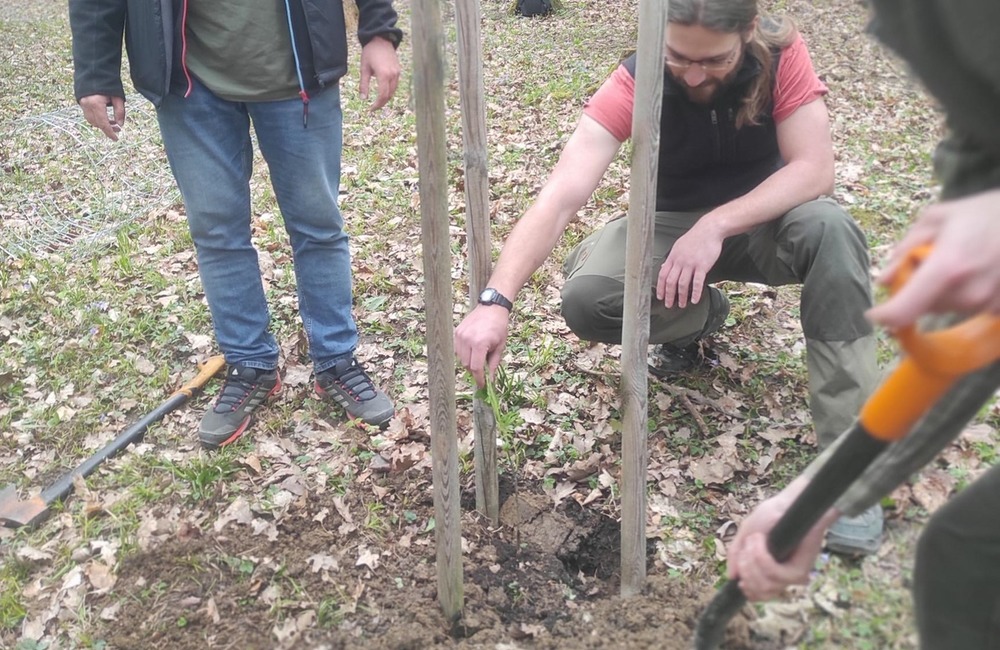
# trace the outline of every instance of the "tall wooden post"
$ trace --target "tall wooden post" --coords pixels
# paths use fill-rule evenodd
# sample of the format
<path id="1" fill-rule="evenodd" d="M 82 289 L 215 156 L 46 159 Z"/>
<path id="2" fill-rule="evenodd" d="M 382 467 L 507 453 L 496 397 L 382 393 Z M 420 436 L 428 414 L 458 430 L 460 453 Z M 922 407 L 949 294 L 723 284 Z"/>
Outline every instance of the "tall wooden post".
<path id="1" fill-rule="evenodd" d="M 437 556 L 438 600 L 449 621 L 457 621 L 464 607 L 457 437 L 455 411 L 455 360 L 452 317 L 453 301 L 450 271 L 451 254 L 448 217 L 444 80 L 445 76 L 443 31 L 439 0 L 414 0 L 412 5 L 413 83 L 415 99 L 423 260 L 424 264 L 429 393 Z"/>
<path id="2" fill-rule="evenodd" d="M 491 272 L 491 235 L 490 231 L 487 132 L 481 45 L 481 14 L 479 0 L 456 0 L 456 13 L 461 110 L 463 131 L 466 226 L 470 273 L 470 304 L 475 307 L 480 292 L 484 289 Z M 495 417 L 493 411 L 482 399 L 475 397 L 473 403 L 476 508 L 496 526 L 499 520 L 499 500 Z"/>
<path id="3" fill-rule="evenodd" d="M 646 578 L 645 548 L 647 449 L 647 369 L 652 262 L 651 258 L 664 67 L 664 37 L 667 20 L 668 0 L 640 0 L 639 26 L 632 133 L 633 152 L 626 252 L 623 335 L 621 361 L 623 422 L 622 449 L 621 596 L 630 596 L 641 592 Z"/>

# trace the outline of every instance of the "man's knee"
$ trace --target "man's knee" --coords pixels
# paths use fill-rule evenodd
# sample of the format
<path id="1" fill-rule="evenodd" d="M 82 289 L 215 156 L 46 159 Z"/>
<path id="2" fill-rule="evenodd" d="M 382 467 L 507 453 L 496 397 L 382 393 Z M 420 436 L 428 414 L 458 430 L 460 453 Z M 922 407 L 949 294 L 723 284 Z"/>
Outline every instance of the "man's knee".
<path id="1" fill-rule="evenodd" d="M 613 343 L 621 341 L 622 308 L 624 287 L 621 282 L 604 276 L 592 275 L 571 277 L 565 284 L 561 293 L 562 303 L 561 310 L 568 327 L 580 338 L 584 340 Z"/>
<path id="2" fill-rule="evenodd" d="M 789 240 L 813 251 L 828 250 L 847 256 L 864 258 L 867 267 L 867 240 L 862 230 L 848 212 L 831 200 L 819 199 L 798 207 L 786 215 Z"/>

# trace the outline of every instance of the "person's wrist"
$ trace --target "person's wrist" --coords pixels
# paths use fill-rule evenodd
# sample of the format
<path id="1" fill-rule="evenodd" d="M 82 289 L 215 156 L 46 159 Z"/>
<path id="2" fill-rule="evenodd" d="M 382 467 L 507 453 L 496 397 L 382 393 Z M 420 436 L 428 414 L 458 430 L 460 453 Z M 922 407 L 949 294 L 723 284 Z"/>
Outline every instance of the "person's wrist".
<path id="1" fill-rule="evenodd" d="M 509 314 L 513 309 L 513 302 L 498 290 L 492 287 L 487 287 L 478 295 L 478 304 L 488 306 L 496 306 L 504 308 Z"/>

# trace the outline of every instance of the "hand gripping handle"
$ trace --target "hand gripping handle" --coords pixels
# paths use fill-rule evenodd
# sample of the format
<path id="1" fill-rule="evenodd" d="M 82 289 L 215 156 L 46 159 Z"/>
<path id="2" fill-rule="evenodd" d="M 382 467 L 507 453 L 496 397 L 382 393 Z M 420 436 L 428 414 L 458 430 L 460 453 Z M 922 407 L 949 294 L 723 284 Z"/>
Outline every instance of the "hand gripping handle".
<path id="1" fill-rule="evenodd" d="M 1000 359 L 1000 317 L 988 314 L 979 314 L 946 329 L 921 332 L 914 324 L 893 332 L 906 354 L 899 367 L 865 405 L 860 415 L 861 423 L 872 436 L 887 442 L 902 439 L 930 405 L 935 403 L 957 378 Z M 912 250 L 894 276 L 890 285 L 890 292 L 895 293 L 910 280 L 912 273 L 931 251 L 930 244 Z"/>

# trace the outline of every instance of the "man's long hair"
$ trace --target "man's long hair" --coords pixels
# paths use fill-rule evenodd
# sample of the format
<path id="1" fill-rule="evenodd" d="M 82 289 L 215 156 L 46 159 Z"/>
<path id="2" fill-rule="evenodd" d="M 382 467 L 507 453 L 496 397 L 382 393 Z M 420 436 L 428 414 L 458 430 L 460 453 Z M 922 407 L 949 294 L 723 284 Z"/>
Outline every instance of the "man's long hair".
<path id="1" fill-rule="evenodd" d="M 772 91 L 771 87 L 774 75 L 773 50 L 779 50 L 792 42 L 798 31 L 791 21 L 782 17 L 760 16 L 756 0 L 669 0 L 668 20 L 672 23 L 688 26 L 698 25 L 710 30 L 727 33 L 737 33 L 743 36 L 750 35 L 745 51 L 761 63 L 761 71 L 754 81 L 738 112 L 736 122 L 737 127 L 758 124 L 762 112 L 770 105 Z M 755 26 L 754 19 L 760 17 Z"/>

